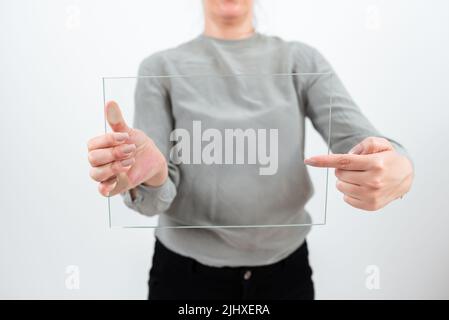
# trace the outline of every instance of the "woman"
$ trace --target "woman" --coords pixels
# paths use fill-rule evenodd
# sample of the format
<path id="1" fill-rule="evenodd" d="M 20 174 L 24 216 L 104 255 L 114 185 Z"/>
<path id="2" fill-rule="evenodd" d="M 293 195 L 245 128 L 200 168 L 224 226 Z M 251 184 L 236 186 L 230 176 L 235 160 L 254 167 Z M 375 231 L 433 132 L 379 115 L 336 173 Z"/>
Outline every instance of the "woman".
<path id="1" fill-rule="evenodd" d="M 323 102 L 323 92 L 329 89 L 326 80 L 300 81 L 280 90 L 274 85 L 265 85 L 264 90 L 271 101 L 286 103 L 284 109 L 271 109 L 254 99 L 250 108 L 243 110 L 210 110 L 191 89 L 188 95 L 178 95 L 166 88 L 158 93 L 143 80 L 139 80 L 136 90 L 134 129 L 127 126 L 116 103 L 108 102 L 105 107 L 106 116 L 113 132 L 91 139 L 88 144 L 91 177 L 99 183 L 99 191 L 103 196 L 123 195 L 128 206 L 145 215 L 160 214 L 159 225 L 180 226 L 183 222 L 178 217 L 189 215 L 199 223 L 214 225 L 233 212 L 245 217 L 275 217 L 285 224 L 310 221 L 303 208 L 311 193 L 305 165 L 336 168 L 337 189 L 342 192 L 347 203 L 359 209 L 374 211 L 401 197 L 410 189 L 413 177 L 412 165 L 401 146 L 394 141 L 382 138 L 354 104 L 338 78 L 333 79 L 332 151 L 336 154 L 303 159 L 304 120 L 307 115 L 326 140 L 329 127 L 329 104 Z M 314 299 L 314 291 L 305 238 L 310 228 L 237 228 L 157 229 L 155 249 L 149 284 L 149 299 Z M 314 49 L 302 43 L 285 41 L 255 32 L 253 26 L 253 0 L 203 0 L 205 27 L 202 35 L 176 48 L 157 53 L 144 60 L 139 69 L 139 75 L 190 74 L 206 73 L 219 74 L 329 73 L 333 71 L 325 59 Z M 189 127 L 195 119 L 210 127 L 246 128 L 264 123 L 281 124 L 287 139 L 281 137 L 278 152 L 281 157 L 278 172 L 261 182 L 243 168 L 199 165 L 179 165 L 170 159 L 170 132 L 179 127 Z M 229 92 L 209 83 L 210 94 L 218 101 L 229 98 Z M 187 91 L 189 83 L 180 81 L 179 86 Z M 246 94 L 237 90 L 233 94 Z"/>

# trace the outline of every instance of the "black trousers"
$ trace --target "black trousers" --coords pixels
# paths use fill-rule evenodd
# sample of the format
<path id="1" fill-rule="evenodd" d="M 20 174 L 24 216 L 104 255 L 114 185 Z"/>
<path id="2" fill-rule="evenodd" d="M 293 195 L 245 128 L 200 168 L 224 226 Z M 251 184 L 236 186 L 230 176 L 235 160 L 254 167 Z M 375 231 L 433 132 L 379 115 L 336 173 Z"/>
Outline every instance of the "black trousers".
<path id="1" fill-rule="evenodd" d="M 246 299 L 277 300 L 312 300 L 314 296 L 314 288 L 312 278 L 312 271 L 309 264 L 307 244 L 305 243 L 288 257 L 274 264 L 254 267 L 214 267 L 206 266 L 190 258 L 182 256 L 166 248 L 160 241 L 156 240 L 155 248 L 149 282 L 149 300 L 242 300 Z"/>

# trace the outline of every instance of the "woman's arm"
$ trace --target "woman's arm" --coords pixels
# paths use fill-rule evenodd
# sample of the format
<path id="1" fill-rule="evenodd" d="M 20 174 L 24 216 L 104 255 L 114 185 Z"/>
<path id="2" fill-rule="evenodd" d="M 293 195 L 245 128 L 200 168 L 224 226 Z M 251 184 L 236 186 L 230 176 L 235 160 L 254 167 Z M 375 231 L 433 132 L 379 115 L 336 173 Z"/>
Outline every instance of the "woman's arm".
<path id="1" fill-rule="evenodd" d="M 408 192 L 411 186 L 413 178 L 413 167 L 405 149 L 397 142 L 381 135 L 361 112 L 330 65 L 316 49 L 309 48 L 308 64 L 310 72 L 319 73 L 327 73 L 331 75 L 311 76 L 301 87 L 306 115 L 310 118 L 314 126 L 320 133 L 326 141 L 330 140 L 330 147 L 335 154 L 319 156 L 306 159 L 305 163 L 311 166 L 336 168 L 337 184 L 337 189 L 343 193 L 345 201 L 356 208 L 372 211 L 379 209 Z M 329 140 L 329 121 L 330 95 L 332 99 L 331 136 Z"/>
<path id="2" fill-rule="evenodd" d="M 172 144 L 169 139 L 170 134 L 173 130 L 173 118 L 167 89 L 164 85 L 164 78 L 158 78 L 144 77 L 151 75 L 164 75 L 163 64 L 158 54 L 156 54 L 144 60 L 139 67 L 139 76 L 135 91 L 135 100 L 134 127 L 144 132 L 147 136 L 151 138 L 166 160 L 164 168 L 154 177 L 152 181 L 146 181 L 124 194 L 124 200 L 126 205 L 132 209 L 142 214 L 151 216 L 156 214 L 160 214 L 169 208 L 176 195 L 180 177 L 179 168 L 171 162 L 169 155 Z"/>
<path id="3" fill-rule="evenodd" d="M 118 104 L 113 101 L 108 102 L 105 107 L 105 116 L 113 132 L 101 135 L 90 140 L 88 144 L 88 157 L 91 165 L 90 174 L 93 180 L 99 182 L 99 192 L 105 196 L 111 196 L 121 193 L 127 206 L 145 215 L 154 215 L 163 212 L 168 209 L 176 195 L 179 178 L 179 169 L 169 161 L 169 154 L 170 144 L 169 137 L 172 130 L 173 122 L 167 95 L 158 79 L 146 77 L 139 77 L 135 93 L 135 108 L 134 127 L 129 127 L 125 122 Z M 158 69 L 162 64 L 151 57 L 143 62 L 139 69 L 139 76 L 163 73 Z"/>

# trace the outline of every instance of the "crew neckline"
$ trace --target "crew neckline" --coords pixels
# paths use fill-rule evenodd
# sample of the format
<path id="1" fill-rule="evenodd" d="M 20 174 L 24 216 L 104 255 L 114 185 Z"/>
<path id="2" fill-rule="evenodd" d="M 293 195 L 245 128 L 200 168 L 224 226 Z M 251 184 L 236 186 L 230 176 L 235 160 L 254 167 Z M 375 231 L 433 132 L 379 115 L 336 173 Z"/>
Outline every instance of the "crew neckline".
<path id="1" fill-rule="evenodd" d="M 231 46 L 237 46 L 251 44 L 261 36 L 259 32 L 256 31 L 247 37 L 239 39 L 224 39 L 206 35 L 203 33 L 199 35 L 199 39 L 210 42 L 222 45 Z"/>

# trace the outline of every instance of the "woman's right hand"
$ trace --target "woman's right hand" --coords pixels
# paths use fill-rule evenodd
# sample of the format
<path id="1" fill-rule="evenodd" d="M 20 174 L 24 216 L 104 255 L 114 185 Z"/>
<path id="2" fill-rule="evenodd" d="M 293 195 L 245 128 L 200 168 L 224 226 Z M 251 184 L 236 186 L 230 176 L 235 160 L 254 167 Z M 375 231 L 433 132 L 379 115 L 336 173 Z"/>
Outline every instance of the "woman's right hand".
<path id="1" fill-rule="evenodd" d="M 141 184 L 158 187 L 163 184 L 167 178 L 168 172 L 166 159 L 152 140 L 143 131 L 131 128 L 127 126 L 124 120 L 117 102 L 111 101 L 105 105 L 105 113 L 107 121 L 113 131 L 88 140 L 88 159 L 91 165 L 90 174 L 91 178 L 99 183 L 98 189 L 101 194 L 105 196 L 111 196 L 131 189 Z"/>

